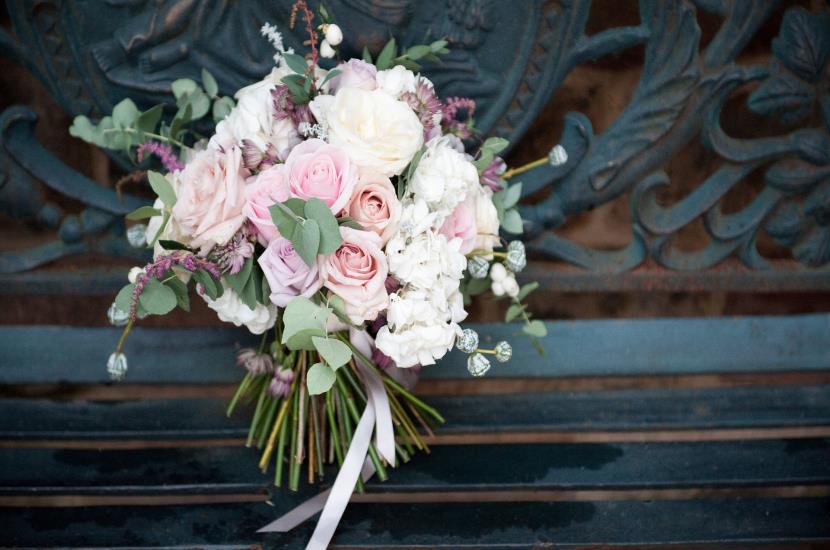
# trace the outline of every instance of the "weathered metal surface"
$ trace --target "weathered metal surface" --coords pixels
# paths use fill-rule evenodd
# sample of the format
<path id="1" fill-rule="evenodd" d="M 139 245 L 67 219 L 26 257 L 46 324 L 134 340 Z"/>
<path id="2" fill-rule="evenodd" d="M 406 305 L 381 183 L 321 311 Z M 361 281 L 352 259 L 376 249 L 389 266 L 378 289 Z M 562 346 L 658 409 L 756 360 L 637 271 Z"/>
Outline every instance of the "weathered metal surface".
<path id="1" fill-rule="evenodd" d="M 702 0 L 640 1 L 641 24 L 586 35 L 591 0 L 506 2 L 447 0 L 443 2 L 340 0 L 326 3 L 347 30 L 346 54 L 355 54 L 364 44 L 375 50 L 391 34 L 404 44 L 427 34 L 448 36 L 454 52 L 442 65 L 425 68 L 446 95 L 472 95 L 478 103 L 477 121 L 483 130 L 517 140 L 570 72 L 582 63 L 642 45 L 646 55 L 640 82 L 629 104 L 606 131 L 597 135 L 586 115 L 568 113 L 561 138 L 570 156 L 564 166 L 537 168 L 522 176 L 526 196 L 548 188 L 547 198 L 526 208 L 529 248 L 540 257 L 584 268 L 587 275 L 576 289 L 609 289 L 609 274 L 631 270 L 651 260 L 661 267 L 647 271 L 645 279 L 666 280 L 666 288 L 695 289 L 694 279 L 664 275 L 673 271 L 698 271 L 703 281 L 712 267 L 731 257 L 746 271 L 758 270 L 780 280 L 779 270 L 799 266 L 790 283 L 774 283 L 779 289 L 827 289 L 830 236 L 827 195 L 830 184 L 830 96 L 827 91 L 830 19 L 827 6 L 788 8 L 772 48 L 775 57 L 766 65 L 744 65 L 734 62 L 779 3 L 771 0 Z M 200 66 L 212 70 L 225 94 L 264 73 L 270 64 L 269 45 L 257 35 L 260 23 L 271 20 L 285 29 L 288 0 L 273 2 L 95 2 L 18 1 L 7 2 L 15 35 L 0 31 L 0 49 L 38 74 L 61 105 L 72 114 L 100 115 L 126 94 L 144 106 L 164 99 L 168 83 L 181 76 L 197 77 Z M 1 138 L 5 184 L 0 190 L 0 205 L 7 212 L 61 231 L 60 240 L 39 249 L 1 255 L 0 274 L 25 271 L 61 256 L 98 250 L 114 255 L 136 254 L 115 242 L 124 232 L 108 208 L 97 226 L 63 214 L 34 188 L 33 176 L 96 210 L 107 193 L 92 189 L 95 184 L 58 165 L 31 141 L 31 121 L 24 111 L 6 113 Z M 556 231 L 567 218 L 626 195 L 632 208 L 632 241 L 621 250 L 598 250 L 573 242 Z M 695 140 L 705 144 L 722 165 L 691 193 L 671 206 L 657 199 L 670 183 L 664 169 L 679 151 Z M 748 83 L 758 83 L 746 103 L 753 112 L 780 120 L 790 133 L 754 139 L 732 138 L 721 129 L 718 118 L 737 88 Z M 720 203 L 728 191 L 746 185 L 760 173 L 764 180 L 763 190 L 742 210 L 724 215 Z M 676 233 L 702 219 L 708 240 L 699 250 L 687 251 L 676 245 Z M 756 247 L 760 234 L 767 234 L 792 253 L 795 263 L 763 258 Z M 704 48 L 700 48 L 699 11 L 721 19 L 719 31 Z M 716 276 L 706 279 L 706 288 L 736 284 Z M 300 30 L 286 33 L 288 45 L 300 46 Z M 739 280 L 763 288 L 764 275 Z"/>
<path id="2" fill-rule="evenodd" d="M 515 345 L 512 362 L 492 368 L 487 378 L 557 378 L 573 376 L 635 376 L 639 375 L 801 371 L 818 371 L 830 369 L 830 349 L 826 344 L 830 326 L 830 315 L 817 314 L 800 316 L 766 317 L 596 320 L 549 323 L 548 335 L 541 340 L 548 356 L 541 361 L 531 345 Z M 102 383 L 108 380 L 103 364 L 119 334 L 119 328 L 19 326 L 0 329 L 0 384 L 45 383 Z M 233 383 L 239 380 L 239 371 L 233 367 L 234 349 L 242 345 L 255 345 L 260 339 L 235 328 L 156 329 L 139 327 L 133 331 L 125 349 L 133 369 L 126 383 L 187 383 L 192 384 Z M 424 368 L 424 379 L 469 379 L 465 355 L 453 350 L 437 368 Z M 519 330 L 515 324 L 469 324 L 471 328 L 479 330 L 483 347 L 492 347 L 498 340 L 509 339 Z M 72 364 L 72 369 L 59 369 L 60 364 Z M 586 353 L 586 342 L 590 342 L 590 353 Z"/>
<path id="3" fill-rule="evenodd" d="M 730 544 L 738 548 L 815 548 L 830 539 L 830 498 L 786 499 L 754 498 L 632 502 L 535 502 L 375 504 L 353 503 L 345 512 L 331 548 L 479 548 L 542 547 L 585 548 L 611 546 L 650 548 L 663 544 L 668 548 L 723 548 Z M 26 547 L 194 547 L 225 550 L 262 545 L 266 549 L 303 549 L 314 527 L 307 523 L 288 534 L 253 535 L 257 528 L 273 519 L 274 509 L 265 503 L 170 506 L 110 506 L 104 507 L 0 509 L 0 519 L 5 527 L 1 540 L 9 546 Z"/>

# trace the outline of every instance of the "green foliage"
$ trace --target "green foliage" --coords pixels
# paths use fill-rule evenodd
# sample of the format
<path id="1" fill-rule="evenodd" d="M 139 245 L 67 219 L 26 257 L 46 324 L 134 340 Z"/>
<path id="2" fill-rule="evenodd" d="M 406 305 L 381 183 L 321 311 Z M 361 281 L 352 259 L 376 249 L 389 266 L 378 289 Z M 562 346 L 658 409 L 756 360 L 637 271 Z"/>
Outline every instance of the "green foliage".
<path id="1" fill-rule="evenodd" d="M 172 289 L 176 297 L 178 307 L 186 312 L 190 311 L 189 293 L 188 286 L 177 277 L 173 277 L 163 283 L 167 286 Z"/>
<path id="2" fill-rule="evenodd" d="M 322 359 L 333 369 L 336 370 L 350 361 L 352 357 L 352 353 L 349 347 L 339 340 L 325 337 L 312 337 L 312 343 Z"/>
<path id="3" fill-rule="evenodd" d="M 163 315 L 168 313 L 177 306 L 178 301 L 174 290 L 168 286 L 155 279 L 151 278 L 147 282 L 137 300 L 148 313 L 158 315 Z"/>
<path id="4" fill-rule="evenodd" d="M 441 62 L 438 56 L 450 53 L 446 47 L 448 43 L 445 39 L 437 40 L 427 45 L 414 45 L 399 52 L 395 39 L 391 38 L 382 49 L 374 63 L 378 70 L 386 70 L 398 65 L 415 72 L 420 71 L 422 67 L 419 61 L 425 61 L 435 63 Z M 363 53 L 363 60 L 372 64 L 372 56 L 365 47 Z"/>
<path id="5" fill-rule="evenodd" d="M 243 265 L 242 269 L 235 274 L 226 274 L 223 278 L 228 287 L 234 290 L 243 302 L 249 309 L 254 310 L 258 303 L 267 304 L 267 297 L 270 292 L 265 293 L 263 282 L 264 278 L 264 274 L 257 263 L 252 258 L 248 258 Z"/>
<path id="6" fill-rule="evenodd" d="M 478 157 L 473 163 L 481 174 L 492 162 L 495 156 L 503 150 L 509 145 L 509 141 L 503 138 L 497 137 L 490 137 L 481 145 L 478 156 Z"/>
<path id="7" fill-rule="evenodd" d="M 318 199 L 314 198 L 304 201 L 295 197 L 282 203 L 276 203 L 269 208 L 274 223 L 282 235 L 290 240 L 298 254 L 307 265 L 312 265 L 316 260 L 316 256 L 320 254 L 324 255 L 333 253 L 342 243 L 338 222 L 327 205 Z"/>
<path id="8" fill-rule="evenodd" d="M 523 333 L 530 337 L 531 342 L 537 351 L 541 356 L 545 356 L 545 351 L 538 339 L 547 336 L 547 329 L 545 324 L 541 321 L 533 319 L 527 307 L 522 301 L 540 286 L 538 282 L 532 282 L 522 286 L 519 292 L 506 312 L 505 319 L 506 322 L 511 322 L 521 318 L 524 323 L 522 329 Z"/>
<path id="9" fill-rule="evenodd" d="M 120 311 L 129 312 L 131 305 L 132 296 L 135 288 L 135 284 L 131 283 L 121 288 L 115 299 L 115 305 Z"/>
<path id="10" fill-rule="evenodd" d="M 135 221 L 149 218 L 160 215 L 163 213 L 159 210 L 150 206 L 142 206 L 133 211 L 126 215 L 126 219 Z"/>
<path id="11" fill-rule="evenodd" d="M 224 293 L 224 289 L 220 282 L 213 278 L 210 273 L 202 269 L 199 269 L 192 273 L 193 279 L 204 287 L 205 293 L 211 300 L 215 300 L 220 297 Z"/>
<path id="12" fill-rule="evenodd" d="M 516 207 L 521 196 L 522 183 L 517 183 L 514 185 L 508 186 L 493 195 L 493 203 L 496 208 L 501 228 L 510 233 L 519 234 L 523 232 L 523 224 L 522 219 Z"/>
<path id="13" fill-rule="evenodd" d="M 319 305 L 307 298 L 297 297 L 290 301 L 283 313 L 283 328 L 281 342 L 293 350 L 301 349 L 308 350 L 314 350 L 315 348 L 312 337 L 325 337 L 325 323 L 332 310 L 327 307 Z"/>
<path id="14" fill-rule="evenodd" d="M 151 187 L 167 208 L 172 208 L 175 204 L 177 200 L 176 194 L 168 180 L 160 173 L 153 171 L 148 171 L 147 176 Z"/>
<path id="15" fill-rule="evenodd" d="M 328 391 L 334 384 L 336 379 L 336 375 L 334 370 L 328 366 L 322 363 L 315 363 L 308 370 L 306 376 L 306 384 L 310 395 L 319 395 Z"/>

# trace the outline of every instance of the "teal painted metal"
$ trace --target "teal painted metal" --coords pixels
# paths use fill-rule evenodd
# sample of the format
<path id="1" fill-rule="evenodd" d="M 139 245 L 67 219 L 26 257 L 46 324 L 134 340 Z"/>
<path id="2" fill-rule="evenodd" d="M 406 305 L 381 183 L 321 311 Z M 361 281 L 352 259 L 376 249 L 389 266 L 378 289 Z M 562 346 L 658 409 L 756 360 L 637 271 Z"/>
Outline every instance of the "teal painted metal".
<path id="1" fill-rule="evenodd" d="M 561 138 L 570 158 L 563 167 L 540 167 L 522 176 L 526 196 L 548 188 L 548 197 L 526 208 L 528 247 L 539 257 L 575 264 L 592 274 L 569 283 L 578 290 L 610 287 L 608 274 L 629 271 L 653 258 L 662 269 L 700 272 L 702 278 L 728 257 L 748 268 L 769 274 L 794 265 L 762 257 L 755 244 L 763 232 L 791 251 L 798 269 L 792 277 L 798 289 L 827 290 L 830 235 L 826 195 L 830 185 L 830 97 L 825 86 L 830 49 L 830 13 L 826 6 L 788 8 L 773 46 L 774 59 L 767 65 L 738 65 L 735 60 L 780 3 L 768 0 L 702 0 L 640 1 L 640 25 L 613 28 L 588 36 L 585 32 L 591 8 L 590 0 L 554 3 L 535 0 L 520 3 L 449 0 L 445 3 L 401 1 L 383 3 L 341 0 L 327 3 L 348 32 L 345 54 L 378 47 L 390 33 L 404 44 L 426 33 L 448 36 L 455 51 L 442 65 L 425 68 L 446 95 L 471 95 L 479 102 L 478 122 L 484 131 L 517 140 L 571 71 L 581 64 L 637 46 L 646 48 L 641 80 L 629 104 L 605 132 L 597 134 L 585 114 L 568 113 Z M 250 20 L 284 22 L 289 0 L 274 2 L 151 3 L 23 2 L 8 2 L 15 35 L 0 31 L 0 49 L 37 73 L 67 112 L 94 115 L 108 111 L 116 100 L 128 94 L 143 106 L 164 99 L 163 91 L 175 77 L 196 76 L 201 65 L 213 71 L 225 93 L 266 72 L 271 58 Z M 64 227 L 60 240 L 45 248 L 1 257 L 0 273 L 20 272 L 62 256 L 103 248 L 112 255 L 133 254 L 123 247 L 96 242 L 120 237 L 124 230 L 113 225 L 86 232 L 32 189 L 32 169 L 20 121 L 4 127 L 2 138 L 9 182 L 0 200 L 5 209 L 50 228 Z M 566 239 L 554 231 L 568 218 L 624 195 L 629 196 L 633 222 L 631 243 L 619 250 L 596 250 Z M 699 140 L 721 161 L 719 168 L 690 194 L 668 207 L 655 198 L 671 183 L 664 167 L 682 148 Z M 747 99 L 747 107 L 762 116 L 779 119 L 789 132 L 772 137 L 738 139 L 725 134 L 718 120 L 733 92 L 748 82 L 759 84 Z M 721 198 L 760 170 L 766 187 L 743 211 L 723 214 Z M 65 190 L 91 206 L 103 193 L 84 190 L 95 184 L 52 164 L 53 181 L 66 180 Z M 702 219 L 710 240 L 703 249 L 689 252 L 675 246 L 677 232 Z M 713 39 L 701 49 L 698 11 L 722 20 Z M 680 276 L 671 285 L 694 289 L 694 282 Z M 297 31 L 287 33 L 288 44 L 299 46 L 301 38 Z M 747 283 L 769 289 L 763 279 L 746 278 Z M 722 279 L 712 275 L 706 284 L 717 288 Z M 47 161 L 42 150 L 34 155 Z"/>
<path id="2" fill-rule="evenodd" d="M 531 346 L 515 346 L 512 362 L 495 366 L 488 374 L 489 378 L 514 377 L 556 378 L 576 376 L 630 376 L 654 374 L 685 374 L 830 370 L 830 348 L 826 345 L 830 327 L 830 315 L 818 314 L 801 316 L 716 318 L 644 319 L 555 322 L 548 324 L 548 335 L 542 342 L 548 356 L 541 360 Z M 103 363 L 119 333 L 118 329 L 38 326 L 19 326 L 0 328 L 0 383 L 12 384 L 65 382 L 70 383 L 100 383 L 108 381 Z M 233 368 L 234 350 L 241 345 L 255 345 L 258 340 L 240 329 L 164 329 L 138 328 L 133 332 L 125 350 L 133 367 L 126 383 L 232 383 L 239 380 L 239 371 Z M 463 355 L 453 351 L 436 367 L 422 369 L 425 379 L 465 379 L 469 377 Z M 481 333 L 482 346 L 489 346 L 502 339 L 510 339 L 521 330 L 515 325 L 470 325 Z M 73 364 L 71 371 L 61 366 Z"/>

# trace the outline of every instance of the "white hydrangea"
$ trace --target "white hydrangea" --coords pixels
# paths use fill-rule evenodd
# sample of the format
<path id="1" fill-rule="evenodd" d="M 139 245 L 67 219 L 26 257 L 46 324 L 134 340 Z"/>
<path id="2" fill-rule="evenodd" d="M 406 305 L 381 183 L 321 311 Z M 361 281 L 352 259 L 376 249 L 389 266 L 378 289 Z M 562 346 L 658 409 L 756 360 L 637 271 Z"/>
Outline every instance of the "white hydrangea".
<path id="1" fill-rule="evenodd" d="M 243 140 L 251 141 L 260 151 L 266 151 L 269 144 L 273 146 L 280 158 L 284 160 L 290 150 L 302 140 L 292 120 L 287 118 L 278 120 L 274 117 L 274 110 L 271 92 L 289 72 L 285 67 L 275 67 L 264 79 L 241 89 L 235 94 L 237 104 L 227 117 L 217 124 L 215 134 L 210 140 L 209 147 L 227 149 L 235 145 L 241 146 Z"/>
<path id="2" fill-rule="evenodd" d="M 443 136 L 434 138 L 427 143 L 426 150 L 420 160 L 409 183 L 409 191 L 415 200 L 423 200 L 431 211 L 437 214 L 436 223 L 440 224 L 446 216 L 450 214 L 458 204 L 465 200 L 468 191 L 480 185 L 477 170 L 466 154 L 457 149 L 457 139 L 453 136 Z"/>
<path id="3" fill-rule="evenodd" d="M 256 307 L 252 310 L 243 302 L 235 291 L 223 283 L 224 291 L 222 295 L 215 300 L 210 299 L 207 295 L 202 295 L 209 307 L 217 312 L 219 319 L 224 322 L 232 323 L 237 326 L 245 325 L 252 334 L 261 334 L 274 326 L 277 318 L 277 307 L 273 305 L 265 305 L 257 303 Z"/>
<path id="4" fill-rule="evenodd" d="M 466 259 L 459 251 L 461 240 L 456 238 L 448 242 L 445 235 L 426 232 L 409 238 L 400 233 L 396 234 L 388 243 L 386 250 L 390 273 L 399 280 L 420 289 L 429 289 L 436 285 L 441 278 L 448 278 L 456 281 L 460 280 L 466 265 Z"/>
<path id="5" fill-rule="evenodd" d="M 396 65 L 390 69 L 378 71 L 375 78 L 378 88 L 384 91 L 397 100 L 406 92 L 415 93 L 417 78 L 413 72 L 400 65 Z"/>
<path id="6" fill-rule="evenodd" d="M 401 368 L 408 368 L 418 365 L 429 365 L 434 364 L 436 360 L 442 358 L 454 345 L 456 333 L 455 328 L 449 324 L 436 323 L 427 325 L 413 325 L 405 330 L 391 332 L 388 325 L 381 328 L 375 342 L 378 349 L 388 356 Z"/>

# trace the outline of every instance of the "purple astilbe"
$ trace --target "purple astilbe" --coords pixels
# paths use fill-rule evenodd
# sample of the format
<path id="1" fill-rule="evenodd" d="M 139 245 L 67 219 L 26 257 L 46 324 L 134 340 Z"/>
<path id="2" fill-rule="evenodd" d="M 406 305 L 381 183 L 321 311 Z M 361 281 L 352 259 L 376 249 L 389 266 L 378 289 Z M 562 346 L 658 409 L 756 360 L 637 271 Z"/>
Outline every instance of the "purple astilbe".
<path id="1" fill-rule="evenodd" d="M 245 368 L 252 375 L 256 376 L 272 372 L 274 368 L 273 361 L 270 355 L 261 353 L 251 348 L 243 348 L 238 352 L 236 360 L 237 366 Z"/>
<path id="2" fill-rule="evenodd" d="M 166 274 L 176 267 L 180 267 L 186 271 L 193 272 L 202 269 L 209 273 L 216 281 L 221 277 L 221 273 L 215 264 L 207 260 L 200 258 L 191 252 L 183 250 L 176 250 L 169 254 L 160 256 L 155 260 L 145 266 L 144 272 L 138 275 L 131 298 L 129 315 L 132 322 L 136 320 L 136 311 L 139 297 L 150 279 L 162 280 Z"/>
<path id="3" fill-rule="evenodd" d="M 409 105 L 416 113 L 427 134 L 432 130 L 439 121 L 442 110 L 442 104 L 440 100 L 437 96 L 432 85 L 425 79 L 419 77 L 416 83 L 414 92 L 406 92 L 400 98 Z"/>
<path id="4" fill-rule="evenodd" d="M 449 97 L 444 102 L 442 113 L 442 124 L 448 132 L 453 134 L 462 139 L 466 139 L 472 136 L 472 129 L 470 125 L 476 106 L 475 102 L 472 98 L 456 97 Z M 463 121 L 458 118 L 462 114 L 466 117 Z"/>
<path id="5" fill-rule="evenodd" d="M 272 395 L 278 397 L 287 397 L 290 392 L 294 378 L 294 372 L 288 368 L 280 367 L 276 371 L 268 387 L 268 392 Z"/>
<path id="6" fill-rule="evenodd" d="M 154 155 L 157 157 L 168 172 L 173 172 L 179 170 L 183 170 L 185 166 L 176 155 L 170 145 L 164 144 L 157 141 L 149 141 L 138 145 L 136 155 L 138 162 L 142 162 L 147 156 Z"/>
<path id="7" fill-rule="evenodd" d="M 209 258 L 224 273 L 235 275 L 243 268 L 246 260 L 253 257 L 254 251 L 254 246 L 251 241 L 254 234 L 246 222 L 226 244 L 215 248 L 211 252 Z"/>
<path id="8" fill-rule="evenodd" d="M 496 156 L 490 164 L 481 174 L 481 183 L 485 185 L 495 192 L 502 190 L 505 186 L 505 182 L 502 176 L 506 170 L 507 166 L 503 159 L 500 157 Z"/>

